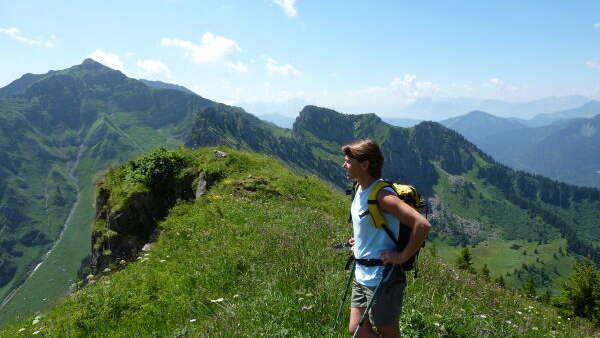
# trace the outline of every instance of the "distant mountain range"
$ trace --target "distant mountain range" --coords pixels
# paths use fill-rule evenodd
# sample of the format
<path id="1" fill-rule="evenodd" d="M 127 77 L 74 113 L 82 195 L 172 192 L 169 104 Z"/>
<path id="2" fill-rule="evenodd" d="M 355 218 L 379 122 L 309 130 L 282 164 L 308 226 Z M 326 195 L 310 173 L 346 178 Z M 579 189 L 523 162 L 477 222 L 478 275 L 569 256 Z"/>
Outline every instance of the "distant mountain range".
<path id="1" fill-rule="evenodd" d="M 551 124 L 540 127 L 527 127 L 520 121 L 498 117 L 482 112 L 477 111 L 458 117 L 442 121 L 444 125 L 459 132 L 485 152 L 502 163 L 514 168 L 546 176 L 561 181 L 578 185 L 600 187 L 600 136 L 598 131 L 600 127 L 600 101 L 591 101 L 578 108 L 550 114 L 538 115 L 533 120 L 544 121 Z M 590 118 L 581 117 L 594 116 Z"/>
<path id="2" fill-rule="evenodd" d="M 433 239 L 454 245 L 476 245 L 491 239 L 511 241 L 525 240 L 546 243 L 563 240 L 570 254 L 588 256 L 600 262 L 600 230 L 594 222 L 600 218 L 600 190 L 571 186 L 542 177 L 515 171 L 497 163 L 458 133 L 436 122 L 422 122 L 411 128 L 392 127 L 374 114 L 348 115 L 316 106 L 304 106 L 291 129 L 281 128 L 247 113 L 244 109 L 214 102 L 176 87 L 131 79 L 88 58 L 81 65 L 40 75 L 27 74 L 0 90 L 0 247 L 0 300 L 0 320 L 14 314 L 43 308 L 66 293 L 90 250 L 90 226 L 94 217 L 93 179 L 98 172 L 162 145 L 173 147 L 182 143 L 193 148 L 210 145 L 224 145 L 268 154 L 279 159 L 299 173 L 317 175 L 340 189 L 348 188 L 349 183 L 344 176 L 340 146 L 357 138 L 370 137 L 380 143 L 386 159 L 384 177 L 414 184 L 430 201 L 434 228 Z M 554 275 L 551 263 L 545 262 L 529 272 L 540 285 L 548 286 Z M 595 136 L 594 125 L 582 129 L 584 135 Z M 509 269 L 521 270 L 521 261 L 517 259 Z M 511 282 L 519 283 L 515 274 Z"/>
<path id="3" fill-rule="evenodd" d="M 480 111 L 473 111 L 467 114 L 441 121 L 440 123 L 451 129 L 455 130 L 466 137 L 470 141 L 476 143 L 475 141 L 486 137 L 492 135 L 503 132 L 527 127 L 524 124 L 516 120 L 497 117 L 493 115 Z"/>
<path id="4" fill-rule="evenodd" d="M 530 119 L 539 114 L 553 113 L 564 110 L 576 108 L 590 101 L 591 100 L 583 96 L 566 96 L 564 97 L 552 97 L 526 102 L 509 102 L 497 100 L 483 100 L 467 98 L 421 98 L 417 100 L 398 112 L 399 116 L 409 117 L 417 119 L 439 121 L 466 114 L 472 111 L 484 111 L 497 116 L 504 117 L 514 117 L 522 119 Z"/>
<path id="5" fill-rule="evenodd" d="M 278 114 L 266 114 L 262 115 L 258 115 L 256 116 L 262 120 L 270 122 L 279 127 L 284 128 L 291 129 L 295 120 L 295 118 Z"/>

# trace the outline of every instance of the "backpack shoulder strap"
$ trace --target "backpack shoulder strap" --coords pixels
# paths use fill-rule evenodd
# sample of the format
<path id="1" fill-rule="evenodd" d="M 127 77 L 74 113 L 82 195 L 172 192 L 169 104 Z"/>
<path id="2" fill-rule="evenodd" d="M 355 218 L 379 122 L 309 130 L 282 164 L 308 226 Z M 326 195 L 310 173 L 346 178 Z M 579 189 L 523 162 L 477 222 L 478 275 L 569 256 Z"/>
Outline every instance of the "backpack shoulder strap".
<path id="1" fill-rule="evenodd" d="M 379 181 L 372 189 L 368 197 L 368 209 L 373 221 L 373 225 L 377 228 L 383 228 L 387 226 L 386 221 L 383 215 L 379 209 L 378 204 L 377 198 L 378 194 L 383 188 L 393 186 L 389 182 L 383 181 Z"/>

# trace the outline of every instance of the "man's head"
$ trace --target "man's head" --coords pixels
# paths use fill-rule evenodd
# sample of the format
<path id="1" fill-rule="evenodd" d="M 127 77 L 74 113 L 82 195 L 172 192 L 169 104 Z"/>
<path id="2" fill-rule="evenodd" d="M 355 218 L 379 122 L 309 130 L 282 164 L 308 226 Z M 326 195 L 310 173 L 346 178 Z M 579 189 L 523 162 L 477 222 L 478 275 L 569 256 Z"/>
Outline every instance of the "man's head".
<path id="1" fill-rule="evenodd" d="M 343 166 L 346 170 L 347 176 L 350 179 L 357 179 L 359 175 L 367 174 L 374 178 L 380 178 L 382 174 L 382 170 L 384 159 L 377 143 L 367 138 L 353 142 L 342 147 L 345 157 Z"/>

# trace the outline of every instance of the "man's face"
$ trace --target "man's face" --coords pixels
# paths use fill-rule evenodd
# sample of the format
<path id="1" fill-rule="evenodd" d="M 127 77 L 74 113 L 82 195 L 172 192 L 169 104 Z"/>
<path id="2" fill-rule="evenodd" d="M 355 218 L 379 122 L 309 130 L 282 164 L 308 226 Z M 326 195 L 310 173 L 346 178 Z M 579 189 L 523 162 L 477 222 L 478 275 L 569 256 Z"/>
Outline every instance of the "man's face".
<path id="1" fill-rule="evenodd" d="M 344 162 L 342 166 L 346 171 L 346 175 L 347 179 L 354 180 L 358 178 L 367 168 L 369 162 L 365 161 L 361 162 L 357 160 L 346 155 L 344 158 Z"/>

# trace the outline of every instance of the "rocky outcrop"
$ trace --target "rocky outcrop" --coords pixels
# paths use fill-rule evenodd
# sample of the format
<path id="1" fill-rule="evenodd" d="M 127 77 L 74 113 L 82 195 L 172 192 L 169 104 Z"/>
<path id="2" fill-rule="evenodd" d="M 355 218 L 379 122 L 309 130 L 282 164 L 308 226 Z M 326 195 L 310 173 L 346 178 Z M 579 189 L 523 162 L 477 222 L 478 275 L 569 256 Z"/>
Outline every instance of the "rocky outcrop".
<path id="1" fill-rule="evenodd" d="M 94 230 L 92 234 L 92 249 L 90 261 L 90 270 L 94 275 L 105 270 L 109 266 L 122 260 L 128 261 L 134 259 L 145 244 L 157 238 L 157 223 L 163 219 L 178 200 L 192 200 L 202 195 L 198 190 L 206 190 L 219 178 L 214 175 L 207 175 L 201 172 L 200 176 L 189 174 L 169 185 L 160 189 L 161 191 L 140 192 L 131 194 L 118 209 L 114 210 L 111 204 L 111 190 L 102 186 L 98 187 L 95 205 L 96 210 Z"/>

